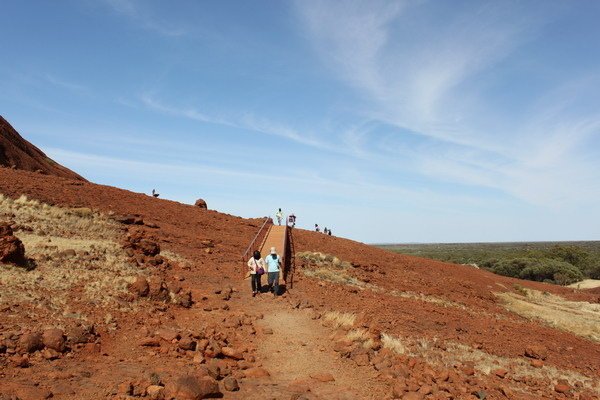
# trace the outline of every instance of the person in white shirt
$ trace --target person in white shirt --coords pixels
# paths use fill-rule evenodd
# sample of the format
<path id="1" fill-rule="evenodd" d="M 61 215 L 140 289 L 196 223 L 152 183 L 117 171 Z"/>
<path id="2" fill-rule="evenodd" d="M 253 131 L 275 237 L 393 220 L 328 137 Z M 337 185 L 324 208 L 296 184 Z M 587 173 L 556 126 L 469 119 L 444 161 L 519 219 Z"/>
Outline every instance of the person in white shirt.
<path id="1" fill-rule="evenodd" d="M 261 277 L 265 272 L 265 263 L 261 256 L 260 251 L 255 250 L 252 257 L 248 260 L 247 265 L 248 266 L 251 279 L 252 296 L 254 297 L 261 292 Z"/>
<path id="2" fill-rule="evenodd" d="M 277 253 L 275 247 L 271 247 L 269 255 L 265 259 L 269 290 L 273 291 L 275 297 L 277 297 L 279 293 L 279 279 L 280 267 L 282 262 L 281 258 Z"/>
<path id="3" fill-rule="evenodd" d="M 275 215 L 277 219 L 278 223 L 278 225 L 281 225 L 283 218 L 283 214 L 281 208 L 279 208 Z"/>

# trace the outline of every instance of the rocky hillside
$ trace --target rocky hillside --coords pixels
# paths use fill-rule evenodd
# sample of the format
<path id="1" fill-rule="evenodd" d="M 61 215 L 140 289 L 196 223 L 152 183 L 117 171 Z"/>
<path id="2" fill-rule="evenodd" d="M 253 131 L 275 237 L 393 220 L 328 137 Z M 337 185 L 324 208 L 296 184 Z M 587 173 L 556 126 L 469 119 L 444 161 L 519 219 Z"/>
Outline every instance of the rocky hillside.
<path id="1" fill-rule="evenodd" d="M 0 165 L 5 167 L 37 172 L 43 174 L 59 176 L 65 178 L 84 181 L 84 178 L 57 163 L 48 157 L 38 148 L 26 140 L 0 115 Z"/>
<path id="2" fill-rule="evenodd" d="M 294 230 L 295 266 L 283 296 L 276 298 L 266 292 L 252 298 L 241 255 L 262 222 L 105 186 L 0 167 L 0 234 L 0 245 L 7 244 L 0 267 L 0 399 L 197 399 L 218 397 L 236 399 L 596 399 L 600 397 L 600 309 L 598 294 L 502 277 L 478 269 L 396 254 L 348 240 L 302 230 Z"/>

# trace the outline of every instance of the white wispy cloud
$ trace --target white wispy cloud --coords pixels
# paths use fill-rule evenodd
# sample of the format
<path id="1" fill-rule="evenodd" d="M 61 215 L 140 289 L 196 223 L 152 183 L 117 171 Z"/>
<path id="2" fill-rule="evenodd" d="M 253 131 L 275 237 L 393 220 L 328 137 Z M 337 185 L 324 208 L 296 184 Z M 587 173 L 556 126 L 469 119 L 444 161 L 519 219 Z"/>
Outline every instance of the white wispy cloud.
<path id="1" fill-rule="evenodd" d="M 89 88 L 82 84 L 70 81 L 63 79 L 51 74 L 46 74 L 44 78 L 48 82 L 55 86 L 75 93 L 82 94 L 87 94 L 90 92 Z"/>
<path id="2" fill-rule="evenodd" d="M 182 117 L 204 123 L 215 124 L 259 133 L 279 137 L 294 142 L 322 150 L 326 150 L 338 152 L 342 149 L 325 142 L 308 133 L 302 133 L 294 129 L 266 118 L 257 116 L 248 112 L 225 116 L 215 116 L 190 107 L 178 107 L 165 104 L 149 94 L 143 94 L 140 98 L 141 102 L 147 107 L 152 110 L 176 117 Z"/>
<path id="3" fill-rule="evenodd" d="M 50 157 L 65 165 L 86 175 L 86 171 L 96 170 L 104 174 L 112 175 L 126 171 L 129 177 L 140 183 L 150 180 L 158 186 L 176 183 L 188 185 L 202 182 L 203 186 L 212 185 L 237 188 L 242 191 L 251 188 L 258 188 L 258 192 L 264 192 L 260 183 L 267 182 L 276 185 L 277 189 L 286 193 L 310 193 L 310 195 L 333 196 L 343 199 L 353 198 L 380 204 L 386 202 L 409 201 L 419 204 L 423 207 L 438 208 L 442 205 L 468 204 L 479 207 L 484 203 L 476 197 L 450 193 L 443 199 L 437 198 L 432 190 L 424 188 L 420 189 L 396 187 L 388 185 L 356 180 L 356 176 L 348 176 L 330 177 L 317 173 L 283 165 L 277 166 L 277 173 L 261 172 L 249 167 L 242 169 L 233 166 L 229 167 L 217 165 L 216 163 L 204 164 L 199 162 L 189 163 L 137 160 L 83 152 L 65 150 L 60 148 L 49 147 L 44 149 Z M 361 187 L 361 191 L 356 190 L 357 184 Z"/>
<path id="4" fill-rule="evenodd" d="M 394 127 L 389 135 L 378 135 L 369 129 L 346 133 L 345 140 L 359 154 L 373 153 L 387 159 L 391 168 L 409 165 L 415 173 L 424 174 L 436 180 L 495 189 L 532 203 L 553 206 L 570 201 L 584 201 L 596 187 L 585 183 L 600 179 L 598 162 L 578 157 L 581 149 L 590 138 L 598 135 L 599 109 L 591 107 L 573 107 L 575 103 L 595 102 L 598 97 L 583 88 L 593 87 L 596 77 L 565 76 L 553 85 L 561 87 L 536 96 L 546 99 L 539 104 L 531 103 L 515 120 L 494 105 L 490 87 L 505 83 L 495 74 L 496 68 L 518 50 L 538 37 L 546 24 L 554 18 L 552 12 L 533 12 L 516 3 L 481 2 L 473 7 L 449 9 L 444 19 L 432 21 L 427 9 L 428 2 L 367 2 L 355 0 L 335 2 L 301 0 L 296 2 L 299 19 L 318 53 L 336 77 L 361 92 L 370 106 L 356 111 L 370 116 L 372 122 Z"/>
<path id="5" fill-rule="evenodd" d="M 141 27 L 148 30 L 153 31 L 163 36 L 172 37 L 176 37 L 186 35 L 187 31 L 184 27 L 176 26 L 158 17 L 152 15 L 142 2 L 134 0 L 104 0 L 108 6 L 110 6 L 112 10 L 119 14 L 129 18 Z"/>

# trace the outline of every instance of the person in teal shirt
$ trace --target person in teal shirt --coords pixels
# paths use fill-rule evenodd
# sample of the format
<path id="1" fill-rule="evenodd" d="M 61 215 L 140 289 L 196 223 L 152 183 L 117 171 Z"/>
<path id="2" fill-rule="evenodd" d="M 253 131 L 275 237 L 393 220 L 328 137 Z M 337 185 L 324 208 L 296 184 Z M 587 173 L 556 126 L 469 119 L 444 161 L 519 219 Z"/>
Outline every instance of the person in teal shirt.
<path id="1" fill-rule="evenodd" d="M 271 247 L 269 255 L 265 257 L 265 260 L 267 271 L 268 286 L 270 291 L 273 291 L 275 298 L 279 293 L 279 276 L 281 264 L 282 263 L 281 258 L 277 253 L 275 247 Z"/>

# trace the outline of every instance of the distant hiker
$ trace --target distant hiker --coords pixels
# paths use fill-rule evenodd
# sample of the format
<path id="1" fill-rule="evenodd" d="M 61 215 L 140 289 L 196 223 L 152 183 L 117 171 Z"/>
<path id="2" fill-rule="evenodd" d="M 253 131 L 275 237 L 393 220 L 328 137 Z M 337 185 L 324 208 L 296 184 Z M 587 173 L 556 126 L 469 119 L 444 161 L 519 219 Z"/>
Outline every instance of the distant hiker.
<path id="1" fill-rule="evenodd" d="M 320 228 L 319 228 L 318 224 L 315 224 L 315 230 L 316 232 L 320 232 Z"/>
<path id="2" fill-rule="evenodd" d="M 323 230 L 324 235 L 325 234 L 328 234 L 328 229 L 326 226 Z"/>
<path id="3" fill-rule="evenodd" d="M 275 298 L 279 293 L 279 275 L 281 263 L 281 257 L 277 253 L 275 247 L 271 247 L 269 255 L 265 259 L 268 282 L 269 291 L 273 291 Z"/>
<path id="4" fill-rule="evenodd" d="M 159 193 L 156 192 L 154 188 L 152 191 L 152 196 L 156 198 L 160 197 L 159 196 Z"/>
<path id="5" fill-rule="evenodd" d="M 329 228 L 327 234 L 330 236 L 332 236 L 331 228 L 330 230 Z"/>
<path id="6" fill-rule="evenodd" d="M 249 259 L 247 264 L 248 266 L 251 279 L 252 296 L 254 296 L 261 291 L 261 277 L 265 272 L 265 263 L 261 256 L 260 251 L 255 250 L 252 257 Z"/>
<path id="7" fill-rule="evenodd" d="M 281 225 L 283 218 L 283 214 L 281 208 L 279 208 L 275 215 L 276 215 L 277 221 L 278 221 L 278 225 Z"/>
<path id="8" fill-rule="evenodd" d="M 288 225 L 292 227 L 292 228 L 295 227 L 296 217 L 294 214 L 290 214 L 288 218 Z"/>

